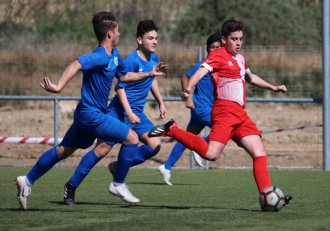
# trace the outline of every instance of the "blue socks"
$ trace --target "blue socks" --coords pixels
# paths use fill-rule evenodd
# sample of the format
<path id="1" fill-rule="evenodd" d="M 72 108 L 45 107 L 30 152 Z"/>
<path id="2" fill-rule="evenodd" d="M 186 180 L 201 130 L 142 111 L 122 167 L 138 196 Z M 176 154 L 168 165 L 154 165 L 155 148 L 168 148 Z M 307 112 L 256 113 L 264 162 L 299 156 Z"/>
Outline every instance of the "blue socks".
<path id="1" fill-rule="evenodd" d="M 47 172 L 57 163 L 61 160 L 61 157 L 58 155 L 57 150 L 57 146 L 56 146 L 43 153 L 41 156 L 33 167 L 29 172 L 27 175 L 27 178 L 31 185 L 33 185 L 35 181 L 45 174 Z"/>
<path id="2" fill-rule="evenodd" d="M 142 145 L 137 148 L 137 151 L 134 157 L 132 165 L 133 166 L 143 163 L 148 159 L 149 159 L 158 153 L 158 151 L 156 151 L 153 149 L 148 145 Z"/>
<path id="3" fill-rule="evenodd" d="M 118 160 L 115 174 L 114 178 L 114 182 L 117 183 L 124 183 L 129 170 L 133 163 L 133 160 L 137 152 L 137 148 L 138 144 L 122 144 L 118 156 Z"/>
<path id="4" fill-rule="evenodd" d="M 91 150 L 84 155 L 74 173 L 69 182 L 70 185 L 76 187 L 78 187 L 83 180 L 89 173 L 94 166 L 99 162 L 100 158 L 95 154 L 94 150 Z"/>
<path id="5" fill-rule="evenodd" d="M 186 147 L 179 142 L 177 142 L 174 146 L 166 162 L 165 163 L 165 169 L 169 170 L 173 169 L 172 168 L 178 160 L 182 155 Z M 209 135 L 203 138 L 207 143 L 209 140 Z"/>
<path id="6" fill-rule="evenodd" d="M 174 165 L 182 155 L 186 147 L 179 142 L 176 142 L 166 162 L 165 163 L 165 169 L 170 170 L 171 170 Z"/>

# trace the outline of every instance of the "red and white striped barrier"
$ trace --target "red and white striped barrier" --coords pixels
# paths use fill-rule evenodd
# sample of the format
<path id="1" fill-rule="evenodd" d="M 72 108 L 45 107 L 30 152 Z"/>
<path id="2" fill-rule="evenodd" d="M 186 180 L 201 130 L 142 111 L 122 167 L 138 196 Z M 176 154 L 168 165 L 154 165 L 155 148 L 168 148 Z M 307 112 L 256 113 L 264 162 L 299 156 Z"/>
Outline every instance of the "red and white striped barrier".
<path id="1" fill-rule="evenodd" d="M 4 137 L 0 137 L 0 143 L 12 143 L 33 144 L 50 144 L 54 145 L 56 140 L 52 137 L 47 138 L 43 137 L 6 137 L 2 136 Z M 309 128 L 312 128 L 323 127 L 323 123 L 318 125 L 308 125 L 296 127 L 281 128 L 277 129 L 272 129 L 262 130 L 261 133 L 263 134 L 281 132 L 286 131 L 301 130 Z M 161 137 L 161 142 L 164 143 L 170 143 L 174 141 L 172 138 L 168 137 Z M 58 143 L 62 142 L 62 138 L 58 138 Z"/>
<path id="2" fill-rule="evenodd" d="M 43 137 L 0 137 L 0 143 L 12 143 L 31 144 L 49 144 L 54 145 L 55 143 L 55 139 L 52 137 L 47 138 Z M 175 141 L 169 137 L 161 137 L 161 142 L 164 143 L 169 143 Z M 63 138 L 58 138 L 58 143 L 60 143 L 61 142 Z"/>
<path id="3" fill-rule="evenodd" d="M 24 143 L 33 144 L 53 144 L 55 143 L 55 139 L 52 137 L 47 138 L 43 137 L 0 137 L 0 143 L 19 143 L 26 144 Z M 61 142 L 62 140 L 62 138 L 58 138 L 58 142 Z"/>

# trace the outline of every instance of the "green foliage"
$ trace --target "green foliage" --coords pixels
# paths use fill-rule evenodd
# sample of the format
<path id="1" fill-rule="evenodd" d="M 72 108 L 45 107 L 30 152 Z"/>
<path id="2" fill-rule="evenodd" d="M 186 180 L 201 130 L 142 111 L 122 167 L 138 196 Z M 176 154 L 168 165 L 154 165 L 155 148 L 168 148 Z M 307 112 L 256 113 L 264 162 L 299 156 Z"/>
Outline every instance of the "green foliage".
<path id="1" fill-rule="evenodd" d="M 132 169 L 127 179 L 127 183 L 131 190 L 142 202 L 138 205 L 131 206 L 114 197 L 110 196 L 108 192 L 108 186 L 111 178 L 107 169 L 103 168 L 94 168 L 76 192 L 76 206 L 63 206 L 63 186 L 74 171 L 72 168 L 54 168 L 35 183 L 28 201 L 28 211 L 17 210 L 18 204 L 16 200 L 16 191 L 13 180 L 18 175 L 25 174 L 29 170 L 25 168 L 0 168 L 0 182 L 2 201 L 0 206 L 1 214 L 1 230 L 130 230 L 181 230 L 293 230 L 328 230 L 330 226 L 328 217 L 330 216 L 329 201 L 330 188 L 325 186 L 329 183 L 329 173 L 319 171 L 315 172 L 307 171 L 271 171 L 272 181 L 286 193 L 293 195 L 293 202 L 287 207 L 276 213 L 265 213 L 260 211 L 256 186 L 253 179 L 252 170 L 183 170 L 173 169 L 172 174 L 172 181 L 174 185 L 170 187 L 164 184 L 161 177 L 155 169 Z"/>
<path id="2" fill-rule="evenodd" d="M 319 2 L 315 0 L 315 4 L 309 4 L 306 0 L 304 5 L 297 1 L 274 1 L 270 0 L 256 1 L 249 1 L 243 0 L 229 1 L 221 0 L 217 1 L 209 0 L 205 0 L 197 5 L 192 5 L 182 17 L 178 19 L 176 31 L 177 37 L 177 41 L 181 41 L 187 44 L 198 41 L 202 38 L 220 29 L 223 22 L 229 19 L 234 19 L 242 21 L 245 25 L 246 29 L 246 35 L 245 40 L 247 45 L 316 45 L 320 44 L 321 38 L 321 8 Z"/>
<path id="3" fill-rule="evenodd" d="M 72 0 L 68 2 L 58 1 L 44 1 L 32 0 L 25 3 L 20 1 L 0 3 L 1 8 L 14 8 L 5 13 L 3 19 L 0 23 L 1 28 L 0 35 L 0 43 L 4 44 L 14 42 L 18 37 L 23 37 L 25 42 L 29 42 L 37 44 L 42 43 L 94 44 L 95 40 L 91 26 L 91 16 L 98 11 L 105 10 L 114 12 L 120 23 L 121 43 L 134 41 L 136 26 L 137 22 L 146 18 L 154 19 L 160 27 L 159 35 L 161 41 L 171 44 L 175 42 L 180 44 L 199 45 L 210 34 L 220 30 L 223 22 L 228 19 L 237 19 L 243 21 L 247 29 L 246 43 L 252 45 L 319 45 L 321 41 L 322 28 L 321 9 L 321 3 L 317 0 L 291 0 L 283 1 L 261 0 L 257 1 L 251 0 L 237 0 L 233 1 L 217 0 L 187 0 L 183 1 L 169 0 L 165 1 L 157 0 L 138 0 L 134 1 L 126 0 L 119 1 L 107 0 L 90 1 L 86 0 Z M 27 35 L 31 41 L 26 41 Z"/>

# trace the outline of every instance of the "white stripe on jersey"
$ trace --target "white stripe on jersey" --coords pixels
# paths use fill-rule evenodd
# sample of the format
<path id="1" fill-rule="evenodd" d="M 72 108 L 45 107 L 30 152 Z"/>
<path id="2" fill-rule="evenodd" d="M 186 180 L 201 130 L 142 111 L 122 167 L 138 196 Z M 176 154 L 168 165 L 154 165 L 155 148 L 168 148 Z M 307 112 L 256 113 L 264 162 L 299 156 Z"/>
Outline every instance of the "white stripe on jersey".
<path id="1" fill-rule="evenodd" d="M 216 87 L 217 91 L 218 99 L 223 99 L 233 101 L 238 103 L 239 105 L 244 106 L 244 88 L 243 90 L 244 84 L 243 86 L 244 77 L 239 79 L 227 78 L 221 77 L 223 78 L 219 78 L 218 82 L 218 86 Z"/>

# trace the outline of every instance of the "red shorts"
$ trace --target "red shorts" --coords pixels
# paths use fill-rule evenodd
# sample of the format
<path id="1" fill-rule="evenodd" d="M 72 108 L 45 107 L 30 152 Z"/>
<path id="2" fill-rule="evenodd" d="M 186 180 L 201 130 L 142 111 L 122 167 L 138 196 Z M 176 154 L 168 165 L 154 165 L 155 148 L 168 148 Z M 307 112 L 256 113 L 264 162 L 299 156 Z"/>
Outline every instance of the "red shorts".
<path id="1" fill-rule="evenodd" d="M 212 119 L 212 125 L 209 140 L 212 141 L 216 141 L 225 144 L 231 139 L 237 143 L 241 138 L 251 135 L 261 135 L 255 124 L 249 117 L 243 107 L 236 103 L 231 101 L 225 100 L 216 100 L 213 105 L 211 117 Z"/>

